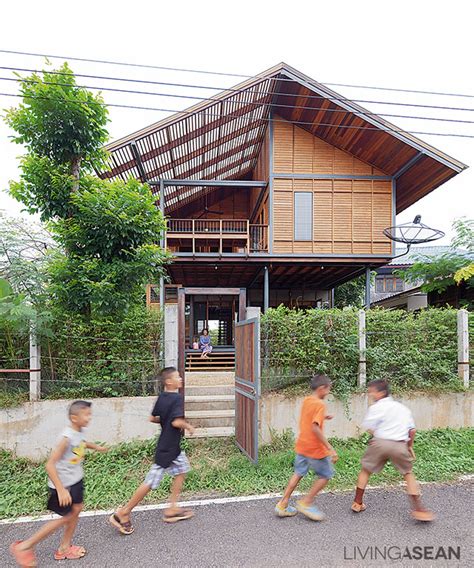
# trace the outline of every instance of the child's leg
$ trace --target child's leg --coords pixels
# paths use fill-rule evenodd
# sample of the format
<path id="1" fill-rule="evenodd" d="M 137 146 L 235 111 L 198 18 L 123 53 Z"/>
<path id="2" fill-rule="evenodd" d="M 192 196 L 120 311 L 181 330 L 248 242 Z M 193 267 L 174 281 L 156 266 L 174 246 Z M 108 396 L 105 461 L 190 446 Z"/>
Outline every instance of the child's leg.
<path id="1" fill-rule="evenodd" d="M 153 488 L 147 483 L 143 483 L 138 488 L 125 506 L 118 509 L 116 513 L 120 520 L 125 522 L 129 520 L 130 515 L 132 511 L 144 498 L 151 490 Z"/>
<path id="2" fill-rule="evenodd" d="M 420 493 L 420 489 L 417 481 L 413 473 L 411 472 L 404 475 L 407 485 L 406 489 L 413 509 L 412 514 L 413 518 L 420 521 L 433 521 L 435 517 L 433 513 L 424 507 L 421 500 Z"/>
<path id="3" fill-rule="evenodd" d="M 359 474 L 357 482 L 356 491 L 354 499 L 354 503 L 359 504 L 357 505 L 362 505 L 363 501 L 363 496 L 371 474 L 372 473 L 367 470 L 363 468 L 362 469 Z"/>
<path id="4" fill-rule="evenodd" d="M 316 496 L 328 483 L 330 479 L 322 478 L 317 478 L 313 483 L 309 491 L 299 502 L 305 506 L 310 507 L 313 503 Z"/>
<path id="5" fill-rule="evenodd" d="M 83 508 L 83 504 L 81 503 L 79 504 L 73 504 L 71 513 L 68 516 L 68 521 L 66 524 L 63 536 L 58 551 L 63 552 L 68 551 L 72 544 L 72 538 L 75 532 L 77 525 L 80 513 Z M 85 555 L 85 549 L 82 547 L 80 547 L 84 553 Z"/>
<path id="6" fill-rule="evenodd" d="M 27 550 L 35 547 L 39 543 L 58 530 L 63 526 L 69 522 L 70 515 L 66 515 L 66 516 L 56 519 L 50 521 L 44 525 L 35 533 L 28 539 L 21 542 L 17 547 L 20 550 Z"/>
<path id="7" fill-rule="evenodd" d="M 288 506 L 290 497 L 298 485 L 301 480 L 303 476 L 294 473 L 290 479 L 283 495 L 281 499 L 278 504 L 279 508 L 286 509 Z"/>

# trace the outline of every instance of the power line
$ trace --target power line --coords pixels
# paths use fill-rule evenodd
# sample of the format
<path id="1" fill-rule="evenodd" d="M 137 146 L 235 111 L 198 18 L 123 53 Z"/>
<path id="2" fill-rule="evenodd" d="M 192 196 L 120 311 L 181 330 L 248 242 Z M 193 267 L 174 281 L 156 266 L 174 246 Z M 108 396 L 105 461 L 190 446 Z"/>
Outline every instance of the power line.
<path id="1" fill-rule="evenodd" d="M 470 135 L 454 133 L 426 132 L 427 131 L 408 131 L 403 129 L 391 128 L 385 123 L 382 128 L 376 127 L 368 127 L 352 125 L 347 125 L 317 122 L 299 121 L 261 117 L 255 118 L 251 116 L 226 114 L 224 118 L 239 118 L 237 119 L 257 122 L 267 122 L 291 124 L 297 125 L 324 126 L 337 128 L 373 131 L 380 131 L 381 129 L 385 131 L 400 134 L 405 134 L 435 136 L 469 138 L 474 138 L 474 135 Z M 71 101 L 67 99 L 44 97 L 30 96 L 26 98 L 37 100 L 47 100 L 72 104 L 77 104 L 128 109 L 175 113 L 183 115 L 194 115 L 195 111 L 180 110 L 141 106 L 110 103 L 79 101 Z M 200 111 L 200 115 L 217 118 L 223 118 L 221 114 L 204 112 Z M 4 93 L 0 92 L 0 96 L 23 98 L 21 94 Z M 363 115 L 359 118 L 363 119 Z"/>
<path id="2" fill-rule="evenodd" d="M 81 88 L 102 91 L 151 96 L 156 96 L 181 99 L 214 102 L 216 99 L 189 95 L 173 94 L 149 91 L 142 91 L 110 87 L 87 85 L 76 85 L 76 87 Z M 474 121 L 466 120 L 422 116 L 379 113 L 366 111 L 359 113 L 369 117 L 381 117 L 411 119 L 466 124 L 474 124 Z M 313 110 L 321 111 L 321 107 L 310 107 L 303 105 L 289 105 L 273 103 L 261 103 L 250 101 L 236 101 L 232 104 L 241 105 L 254 105 L 257 107 L 288 108 L 294 109 Z M 36 84 L 35 80 L 24 78 L 20 79 L 12 77 L 0 77 L 0 81 L 20 82 Z M 61 86 L 62 83 L 41 80 L 41 84 Z M 340 108 L 336 109 L 324 109 L 324 112 L 331 113 L 338 113 L 342 112 Z"/>
<path id="3" fill-rule="evenodd" d="M 181 72 L 219 76 L 226 76 L 247 79 L 254 77 L 249 75 L 215 71 L 180 68 L 135 63 L 114 61 L 98 59 L 94 59 L 39 53 L 25 52 L 10 50 L 4 50 L 0 49 L 0 53 L 55 59 L 85 62 L 137 68 L 141 68 L 170 71 L 175 72 Z M 357 85 L 342 83 L 320 82 L 322 85 L 364 89 L 370 89 L 384 91 L 409 93 L 418 94 L 427 94 L 431 95 L 470 98 L 474 98 L 474 95 L 469 94 L 419 90 L 409 89 L 403 89 L 388 87 L 361 85 Z"/>
<path id="4" fill-rule="evenodd" d="M 122 77 L 112 77 L 100 75 L 95 75 L 56 71 L 45 71 L 38 69 L 24 68 L 4 66 L 0 66 L 0 70 L 7 70 L 16 72 L 39 73 L 46 73 L 51 75 L 68 76 L 100 80 L 106 80 L 163 86 L 209 90 L 220 92 L 225 92 L 239 94 L 245 93 L 248 94 L 269 95 L 270 96 L 282 94 L 281 96 L 297 98 L 302 96 L 297 93 L 280 93 L 277 91 L 253 90 L 249 88 L 216 87 L 212 86 L 181 83 L 174 83 Z M 474 108 L 453 107 L 436 105 L 429 105 L 388 101 L 383 101 L 360 99 L 349 99 L 346 97 L 337 97 L 322 95 L 305 95 L 305 98 L 309 99 L 328 100 L 332 102 L 375 104 L 419 108 L 426 108 L 440 110 L 448 110 L 466 112 L 474 112 Z M 261 78 L 261 84 L 265 81 L 278 81 L 282 80 L 272 77 Z M 25 79 L 17 78 L 19 82 Z M 216 98 L 216 103 L 220 101 Z"/>

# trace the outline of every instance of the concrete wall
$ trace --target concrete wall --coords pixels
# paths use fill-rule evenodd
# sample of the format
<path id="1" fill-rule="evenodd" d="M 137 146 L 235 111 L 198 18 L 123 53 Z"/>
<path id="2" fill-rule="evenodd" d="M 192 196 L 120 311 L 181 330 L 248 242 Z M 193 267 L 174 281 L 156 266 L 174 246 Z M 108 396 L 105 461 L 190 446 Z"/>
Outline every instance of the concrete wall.
<path id="1" fill-rule="evenodd" d="M 39 460 L 46 456 L 55 444 L 60 433 L 67 424 L 67 408 L 71 401 L 63 400 L 48 400 L 26 404 L 16 408 L 0 410 L 0 447 L 14 452 L 19 456 Z M 147 421 L 156 397 L 126 397 L 122 398 L 93 399 L 93 416 L 87 435 L 88 439 L 112 445 L 127 441 L 148 439 L 159 434 L 159 427 Z M 412 410 L 418 429 L 428 429 L 446 427 L 460 428 L 474 425 L 474 392 L 450 393 L 438 396 L 427 396 L 422 394 L 400 400 Z M 271 441 L 271 428 L 278 433 L 290 428 L 296 433 L 298 429 L 298 417 L 303 398 L 288 398 L 274 394 L 266 394 L 260 401 L 261 438 L 264 443 Z M 346 408 L 342 402 L 331 398 L 327 400 L 328 413 L 336 415 L 334 419 L 326 422 L 326 435 L 344 438 L 358 436 L 360 432 L 359 428 L 367 408 L 366 395 L 355 395 L 350 399 Z"/>
<path id="2" fill-rule="evenodd" d="M 449 427 L 456 428 L 474 426 L 474 393 L 469 392 L 464 393 L 449 393 L 436 396 L 429 396 L 423 393 L 415 394 L 398 400 L 410 408 L 413 414 L 417 428 L 421 430 L 427 430 L 440 427 Z M 301 405 L 304 397 L 289 398 L 276 394 L 267 394 L 260 399 L 260 437 L 262 442 L 266 443 L 271 441 L 271 431 L 282 432 L 290 427 L 296 435 L 298 431 L 298 422 Z M 333 419 L 325 423 L 325 433 L 330 437 L 337 437 L 341 438 L 356 437 L 361 434 L 360 427 L 368 405 L 366 395 L 353 395 L 349 400 L 346 407 L 343 402 L 328 396 L 327 403 L 328 414 L 334 415 Z"/>
<path id="3" fill-rule="evenodd" d="M 166 367 L 171 366 L 178 367 L 178 304 L 165 304 L 164 322 L 165 334 L 164 347 L 165 365 Z"/>
<path id="4" fill-rule="evenodd" d="M 68 424 L 67 413 L 68 406 L 71 401 L 63 400 L 48 400 L 31 403 L 26 403 L 16 408 L 0 410 L 0 447 L 15 452 L 18 456 L 27 457 L 34 460 L 39 460 L 47 455 L 56 442 L 63 428 Z M 156 397 L 125 397 L 118 398 L 94 399 L 92 407 L 92 420 L 87 431 L 87 438 L 91 441 L 100 441 L 111 445 L 136 439 L 144 440 L 159 434 L 159 426 L 150 423 L 148 419 Z"/>

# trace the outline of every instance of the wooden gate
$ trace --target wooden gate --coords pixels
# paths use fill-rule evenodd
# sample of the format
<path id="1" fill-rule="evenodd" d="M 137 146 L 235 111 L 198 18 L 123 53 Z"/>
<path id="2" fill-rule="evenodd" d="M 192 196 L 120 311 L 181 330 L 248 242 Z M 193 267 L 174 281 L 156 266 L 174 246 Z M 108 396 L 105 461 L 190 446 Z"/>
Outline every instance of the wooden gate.
<path id="1" fill-rule="evenodd" d="M 260 389 L 260 370 L 259 319 L 249 319 L 235 324 L 235 358 L 236 362 L 235 375 L 235 435 L 237 445 L 243 453 L 247 455 L 254 464 L 258 462 L 258 412 Z"/>

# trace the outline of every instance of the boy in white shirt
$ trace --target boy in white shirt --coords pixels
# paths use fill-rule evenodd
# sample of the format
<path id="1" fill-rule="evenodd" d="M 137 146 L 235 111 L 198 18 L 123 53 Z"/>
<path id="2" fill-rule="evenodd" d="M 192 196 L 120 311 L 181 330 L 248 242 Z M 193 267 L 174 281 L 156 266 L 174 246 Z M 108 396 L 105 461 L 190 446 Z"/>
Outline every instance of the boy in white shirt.
<path id="1" fill-rule="evenodd" d="M 407 484 L 407 492 L 412 505 L 412 517 L 416 520 L 425 522 L 434 520 L 434 514 L 423 507 L 420 498 L 420 489 L 412 470 L 412 464 L 415 459 L 413 444 L 416 431 L 414 422 L 411 412 L 407 407 L 391 399 L 389 383 L 381 378 L 370 382 L 368 386 L 368 396 L 371 403 L 363 423 L 363 428 L 372 435 L 368 447 L 361 460 L 362 469 L 359 475 L 352 510 L 357 513 L 364 511 L 367 507 L 363 502 L 364 492 L 371 474 L 380 472 L 389 460 L 403 476 Z"/>

